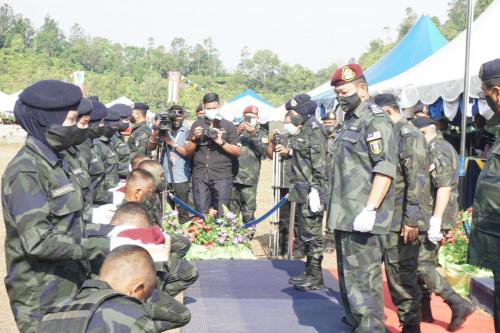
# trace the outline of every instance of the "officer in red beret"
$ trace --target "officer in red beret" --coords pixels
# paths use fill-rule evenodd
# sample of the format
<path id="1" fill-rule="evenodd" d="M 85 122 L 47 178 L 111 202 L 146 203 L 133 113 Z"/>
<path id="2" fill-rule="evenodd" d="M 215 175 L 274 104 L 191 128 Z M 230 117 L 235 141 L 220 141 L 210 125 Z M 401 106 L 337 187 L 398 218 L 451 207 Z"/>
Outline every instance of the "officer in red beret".
<path id="1" fill-rule="evenodd" d="M 346 316 L 342 321 L 354 328 L 354 332 L 385 332 L 381 264 L 385 251 L 386 240 L 394 208 L 394 189 L 393 180 L 396 175 L 396 165 L 397 161 L 392 123 L 381 108 L 369 99 L 368 86 L 360 66 L 356 64 L 351 64 L 340 67 L 333 75 L 330 83 L 334 87 L 339 106 L 345 113 L 345 120 L 337 130 L 333 148 L 334 152 L 331 179 L 331 192 L 327 224 L 335 229 L 335 242 L 341 294 Z"/>

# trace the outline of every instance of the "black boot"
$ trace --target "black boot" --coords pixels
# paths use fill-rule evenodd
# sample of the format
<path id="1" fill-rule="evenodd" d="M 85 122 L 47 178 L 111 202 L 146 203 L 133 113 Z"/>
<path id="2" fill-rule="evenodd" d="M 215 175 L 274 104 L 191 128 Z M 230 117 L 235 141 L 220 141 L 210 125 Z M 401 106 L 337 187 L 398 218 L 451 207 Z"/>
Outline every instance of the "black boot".
<path id="1" fill-rule="evenodd" d="M 434 323 L 434 319 L 432 315 L 431 306 L 431 296 L 428 292 L 423 292 L 421 302 L 421 308 L 422 322 L 430 323 Z"/>
<path id="2" fill-rule="evenodd" d="M 293 284 L 299 283 L 305 280 L 309 273 L 310 269 L 310 261 L 309 257 L 308 257 L 305 263 L 305 271 L 300 274 L 289 279 L 289 284 L 295 285 Z"/>
<path id="3" fill-rule="evenodd" d="M 447 328 L 448 331 L 453 332 L 459 329 L 461 325 L 465 322 L 466 318 L 474 312 L 476 308 L 473 304 L 464 298 L 459 295 L 455 293 L 449 297 L 444 301 L 449 305 L 451 309 L 452 313 L 451 321 Z"/>
<path id="4" fill-rule="evenodd" d="M 309 256 L 311 262 L 310 265 L 309 273 L 302 282 L 294 284 L 294 288 L 298 290 L 304 291 L 313 290 L 320 290 L 324 288 L 321 262 L 322 264 L 323 255 L 318 258 L 314 256 Z"/>
<path id="5" fill-rule="evenodd" d="M 404 325 L 402 329 L 401 333 L 421 333 L 420 326 L 421 325 L 414 325 L 408 326 L 410 325 Z"/>

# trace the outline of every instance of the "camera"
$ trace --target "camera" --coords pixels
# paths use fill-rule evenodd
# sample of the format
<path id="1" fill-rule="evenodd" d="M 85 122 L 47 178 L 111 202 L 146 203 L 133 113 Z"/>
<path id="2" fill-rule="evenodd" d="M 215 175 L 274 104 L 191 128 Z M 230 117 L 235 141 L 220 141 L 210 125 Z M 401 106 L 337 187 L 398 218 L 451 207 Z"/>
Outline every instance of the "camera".
<path id="1" fill-rule="evenodd" d="M 159 120 L 160 122 L 157 128 L 158 130 L 158 136 L 162 137 L 169 136 L 173 129 L 173 122 L 175 121 L 176 117 L 176 112 L 174 111 L 169 111 L 171 112 L 167 112 L 161 113 L 156 116 L 156 120 Z"/>
<path id="2" fill-rule="evenodd" d="M 211 140 L 215 140 L 217 137 L 219 132 L 217 128 L 211 127 L 213 128 L 207 128 L 203 131 L 203 135 L 206 137 L 210 138 Z"/>
<path id="3" fill-rule="evenodd" d="M 272 139 L 272 141 L 275 146 L 283 143 L 283 140 L 282 135 L 278 132 L 276 133 L 275 133 Z"/>

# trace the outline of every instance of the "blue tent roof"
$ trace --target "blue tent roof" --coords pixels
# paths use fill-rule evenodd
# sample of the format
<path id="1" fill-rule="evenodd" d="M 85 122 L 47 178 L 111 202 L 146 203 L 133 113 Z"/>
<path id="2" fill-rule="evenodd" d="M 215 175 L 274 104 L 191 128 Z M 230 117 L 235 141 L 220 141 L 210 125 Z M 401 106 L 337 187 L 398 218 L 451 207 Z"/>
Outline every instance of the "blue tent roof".
<path id="1" fill-rule="evenodd" d="M 231 99 L 228 103 L 230 103 L 247 96 L 250 96 L 272 107 L 275 107 L 269 103 L 269 102 L 259 95 L 252 90 L 250 89 L 246 89 L 244 92 L 237 96 Z"/>
<path id="2" fill-rule="evenodd" d="M 373 85 L 377 83 L 391 78 L 411 68 L 431 55 L 448 43 L 446 39 L 432 21 L 429 16 L 421 16 L 412 28 L 396 46 L 377 62 L 364 71 L 364 73 L 369 85 Z M 325 99 L 334 97 L 333 91 L 329 90 L 312 98 L 316 100 Z"/>

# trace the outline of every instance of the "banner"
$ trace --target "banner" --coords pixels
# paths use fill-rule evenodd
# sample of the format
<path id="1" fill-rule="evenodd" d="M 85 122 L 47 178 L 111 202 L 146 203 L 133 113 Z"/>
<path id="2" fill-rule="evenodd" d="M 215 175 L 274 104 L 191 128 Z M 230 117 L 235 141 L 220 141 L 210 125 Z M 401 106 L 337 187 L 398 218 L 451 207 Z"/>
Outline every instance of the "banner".
<path id="1" fill-rule="evenodd" d="M 179 100 L 179 91 L 181 75 L 181 72 L 175 71 L 170 71 L 172 72 L 168 72 L 168 79 L 169 83 L 168 88 L 168 98 L 167 102 L 177 104 Z"/>
<path id="2" fill-rule="evenodd" d="M 75 71 L 73 72 L 74 84 L 81 88 L 80 89 L 85 96 L 84 88 L 84 84 L 85 72 L 83 71 Z"/>

